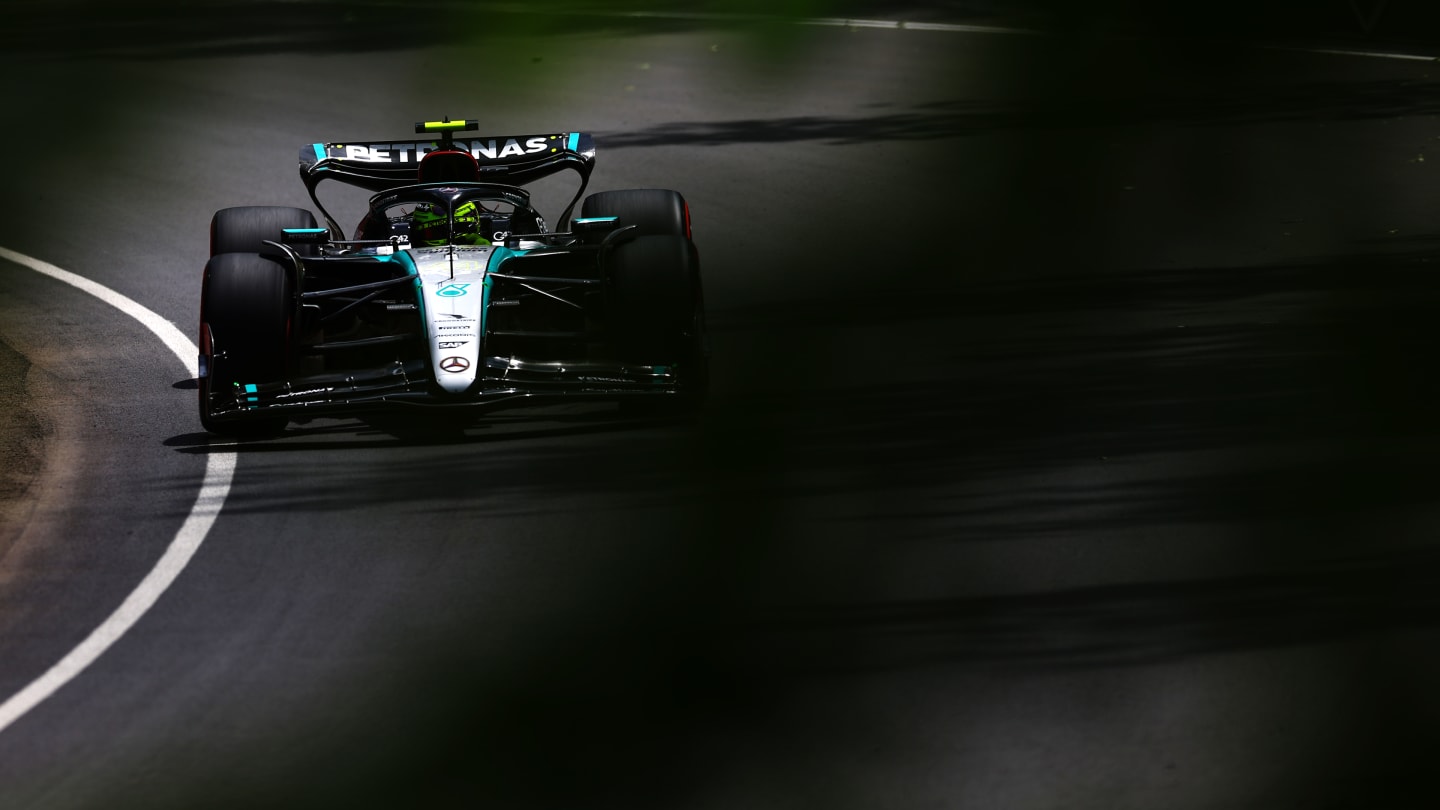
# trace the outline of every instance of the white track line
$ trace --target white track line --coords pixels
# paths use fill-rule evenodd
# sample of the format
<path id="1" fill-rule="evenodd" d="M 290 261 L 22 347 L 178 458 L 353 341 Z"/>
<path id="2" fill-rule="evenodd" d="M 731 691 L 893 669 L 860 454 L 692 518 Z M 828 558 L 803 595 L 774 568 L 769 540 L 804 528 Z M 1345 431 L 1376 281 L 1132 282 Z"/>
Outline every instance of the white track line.
<path id="1" fill-rule="evenodd" d="M 229 494 L 236 460 L 232 453 L 212 453 L 207 456 L 205 476 L 196 501 L 183 525 L 153 568 L 117 609 L 83 641 L 40 677 L 0 704 L 0 733 L 82 672 L 112 646 L 142 618 L 185 568 L 204 540 Z M 194 377 L 197 373 L 197 347 L 171 323 L 133 300 L 95 282 L 42 261 L 0 247 L 0 258 L 59 280 L 95 297 L 135 319 L 152 332 L 177 356 Z"/>
<path id="2" fill-rule="evenodd" d="M 797 20 L 795 24 L 858 29 L 865 28 L 891 30 L 906 30 L 957 33 L 1034 35 L 1042 33 L 1036 30 L 1010 27 L 896 20 L 849 19 L 842 18 L 810 18 Z"/>
<path id="3" fill-rule="evenodd" d="M 614 12 L 592 11 L 587 13 L 593 16 L 682 20 L 719 23 L 770 22 L 786 22 L 797 25 L 843 28 L 855 30 L 865 29 L 999 35 L 1064 36 L 1041 29 L 953 23 L 874 19 L 822 18 L 801 18 L 789 19 L 772 15 L 683 12 L 620 11 Z M 1425 54 L 1334 48 L 1257 44 L 1261 48 L 1319 54 L 1412 61 L 1440 61 L 1440 57 Z M 506 6 L 495 10 L 504 13 L 547 13 L 531 9 Z"/>
<path id="4" fill-rule="evenodd" d="M 695 12 L 607 11 L 589 11 L 590 16 L 600 16 L 639 19 L 683 20 L 726 24 L 782 21 L 798 25 L 863 29 L 908 30 L 959 33 L 1002 34 L 1040 34 L 1037 30 L 1008 27 L 932 22 L 917 22 L 898 20 L 855 19 L 843 18 L 799 18 L 789 19 L 775 16 Z M 527 9 L 505 9 L 513 13 L 546 13 Z"/>
<path id="5" fill-rule="evenodd" d="M 1310 48 L 1298 46 L 1287 46 L 1275 45 L 1267 47 L 1273 50 L 1284 50 L 1326 55 L 1335 55 L 1410 61 L 1424 61 L 1433 62 L 1440 61 L 1440 57 L 1432 55 L 1399 53 L 1395 52 L 1366 51 L 1331 48 Z"/>

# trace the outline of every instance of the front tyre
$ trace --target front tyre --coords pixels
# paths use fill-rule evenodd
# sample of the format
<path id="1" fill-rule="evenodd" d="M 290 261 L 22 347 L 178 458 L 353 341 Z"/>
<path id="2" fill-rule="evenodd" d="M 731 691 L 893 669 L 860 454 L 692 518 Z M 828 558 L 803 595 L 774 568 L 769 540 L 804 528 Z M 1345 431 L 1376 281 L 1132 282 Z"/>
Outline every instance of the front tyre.
<path id="1" fill-rule="evenodd" d="M 289 420 L 283 417 L 254 418 L 216 413 L 216 405 L 225 405 L 239 386 L 282 379 L 286 375 L 294 291 L 290 276 L 282 266 L 255 253 L 222 253 L 212 257 L 206 265 L 201 299 L 200 347 L 205 370 L 199 382 L 199 409 L 202 426 L 212 433 L 236 436 L 261 436 L 281 433 Z"/>
<path id="2" fill-rule="evenodd" d="M 617 359 L 627 363 L 673 366 L 679 384 L 675 403 L 696 408 L 708 390 L 708 354 L 706 344 L 702 291 L 698 255 L 692 243 L 682 236 L 641 236 L 615 246 L 608 259 L 609 276 L 607 317 Z"/>
<path id="3" fill-rule="evenodd" d="M 621 226 L 635 226 L 637 235 L 665 235 L 692 238 L 688 204 L 677 191 L 662 189 L 630 189 L 599 192 L 588 196 L 582 205 L 581 218 L 616 216 Z"/>
<path id="4" fill-rule="evenodd" d="M 277 206 L 243 206 L 221 209 L 213 215 L 211 225 L 211 256 L 227 253 L 258 253 L 273 252 L 273 248 L 264 244 L 265 240 L 280 243 L 284 229 L 300 229 L 317 227 L 314 215 L 309 211 L 301 208 Z M 304 246 L 300 251 L 303 255 L 308 246 Z"/>

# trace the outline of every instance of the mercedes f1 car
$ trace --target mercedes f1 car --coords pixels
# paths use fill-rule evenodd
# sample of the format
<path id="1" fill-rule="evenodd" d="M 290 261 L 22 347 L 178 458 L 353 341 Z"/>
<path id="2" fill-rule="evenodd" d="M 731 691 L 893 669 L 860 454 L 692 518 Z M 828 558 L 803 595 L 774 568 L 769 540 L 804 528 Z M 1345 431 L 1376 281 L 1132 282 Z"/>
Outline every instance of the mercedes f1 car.
<path id="1" fill-rule="evenodd" d="M 416 123 L 417 141 L 314 143 L 300 150 L 299 174 L 325 225 L 308 210 L 290 207 L 223 208 L 213 216 L 201 299 L 199 407 L 203 427 L 221 435 L 278 434 L 293 420 L 322 416 L 393 417 L 396 413 L 473 415 L 519 405 L 600 399 L 690 409 L 705 396 L 708 364 L 699 266 L 686 200 L 676 191 L 652 189 L 606 191 L 584 196 L 595 160 L 594 138 L 581 132 L 512 137 L 471 137 L 473 120 Z M 567 169 L 579 174 L 579 187 L 551 232 L 522 185 Z M 372 191 L 366 214 L 348 239 L 315 192 L 328 179 Z M 579 217 L 570 217 L 583 196 Z"/>

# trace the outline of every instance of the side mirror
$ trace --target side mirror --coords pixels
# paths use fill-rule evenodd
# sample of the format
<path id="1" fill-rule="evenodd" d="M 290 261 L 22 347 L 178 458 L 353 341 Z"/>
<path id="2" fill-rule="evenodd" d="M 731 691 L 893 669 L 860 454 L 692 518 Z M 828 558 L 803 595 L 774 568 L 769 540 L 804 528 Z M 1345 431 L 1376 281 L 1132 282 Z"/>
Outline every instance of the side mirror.
<path id="1" fill-rule="evenodd" d="M 580 218 L 572 220 L 571 230 L 582 243 L 592 244 L 601 240 L 621 225 L 618 217 L 612 216 Z"/>
<path id="2" fill-rule="evenodd" d="M 328 228 L 288 228 L 283 230 L 281 243 L 287 245 L 325 245 L 330 243 Z"/>

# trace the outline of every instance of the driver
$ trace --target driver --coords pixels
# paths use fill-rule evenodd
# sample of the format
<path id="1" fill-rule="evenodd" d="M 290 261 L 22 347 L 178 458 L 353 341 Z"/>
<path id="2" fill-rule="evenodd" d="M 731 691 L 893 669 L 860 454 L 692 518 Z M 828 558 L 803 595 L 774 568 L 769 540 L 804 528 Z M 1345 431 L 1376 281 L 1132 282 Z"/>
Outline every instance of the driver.
<path id="1" fill-rule="evenodd" d="M 455 208 L 453 219 L 453 228 L 440 207 L 427 203 L 420 203 L 411 215 L 410 236 L 412 244 L 428 246 L 441 246 L 450 243 L 465 245 L 491 245 L 490 241 L 482 235 L 481 211 L 474 202 L 468 201 Z"/>

